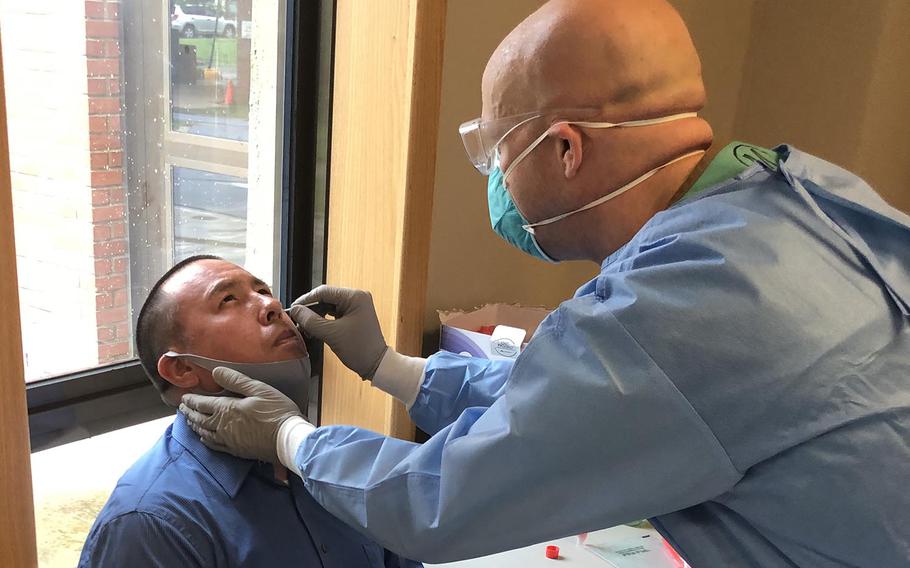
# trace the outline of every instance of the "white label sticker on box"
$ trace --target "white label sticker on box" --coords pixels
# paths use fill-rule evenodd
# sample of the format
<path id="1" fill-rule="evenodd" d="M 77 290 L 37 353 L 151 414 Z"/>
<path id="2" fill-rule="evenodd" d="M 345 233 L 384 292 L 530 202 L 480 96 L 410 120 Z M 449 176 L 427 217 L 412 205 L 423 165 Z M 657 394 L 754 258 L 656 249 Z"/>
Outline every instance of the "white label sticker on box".
<path id="1" fill-rule="evenodd" d="M 492 350 L 500 356 L 512 358 L 517 357 L 521 346 L 527 333 L 524 329 L 501 325 L 495 327 L 491 339 L 491 344 Z"/>

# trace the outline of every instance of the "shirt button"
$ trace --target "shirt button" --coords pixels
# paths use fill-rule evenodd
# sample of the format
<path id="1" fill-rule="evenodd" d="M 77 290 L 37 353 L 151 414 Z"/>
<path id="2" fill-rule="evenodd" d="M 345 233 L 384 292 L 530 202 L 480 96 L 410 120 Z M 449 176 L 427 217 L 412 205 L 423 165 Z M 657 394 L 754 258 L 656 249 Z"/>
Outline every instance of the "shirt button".
<path id="1" fill-rule="evenodd" d="M 323 554 L 327 554 L 328 552 L 328 548 L 324 542 L 320 547 Z"/>

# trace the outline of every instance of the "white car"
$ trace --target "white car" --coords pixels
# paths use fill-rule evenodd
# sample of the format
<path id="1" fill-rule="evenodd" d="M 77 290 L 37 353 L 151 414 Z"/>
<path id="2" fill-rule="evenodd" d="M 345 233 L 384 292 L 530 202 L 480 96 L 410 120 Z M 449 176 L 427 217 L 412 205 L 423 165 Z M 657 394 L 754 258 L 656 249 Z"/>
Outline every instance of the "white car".
<path id="1" fill-rule="evenodd" d="M 213 6 L 199 3 L 184 3 L 184 5 L 174 4 L 174 11 L 171 16 L 171 28 L 179 33 L 182 37 L 191 38 L 207 35 L 219 35 L 227 37 L 236 37 L 237 31 L 237 25 L 236 18 L 226 17 L 216 17 L 217 11 Z"/>

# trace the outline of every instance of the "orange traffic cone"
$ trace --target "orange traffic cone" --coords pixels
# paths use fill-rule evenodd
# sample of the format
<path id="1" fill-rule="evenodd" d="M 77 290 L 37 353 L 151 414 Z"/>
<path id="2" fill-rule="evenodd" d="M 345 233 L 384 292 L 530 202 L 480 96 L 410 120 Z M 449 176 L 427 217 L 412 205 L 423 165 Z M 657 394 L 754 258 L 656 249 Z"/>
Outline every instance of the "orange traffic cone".
<path id="1" fill-rule="evenodd" d="M 234 101 L 234 85 L 232 80 L 228 80 L 225 90 L 224 97 L 224 102 L 223 100 L 224 105 L 232 105 Z"/>

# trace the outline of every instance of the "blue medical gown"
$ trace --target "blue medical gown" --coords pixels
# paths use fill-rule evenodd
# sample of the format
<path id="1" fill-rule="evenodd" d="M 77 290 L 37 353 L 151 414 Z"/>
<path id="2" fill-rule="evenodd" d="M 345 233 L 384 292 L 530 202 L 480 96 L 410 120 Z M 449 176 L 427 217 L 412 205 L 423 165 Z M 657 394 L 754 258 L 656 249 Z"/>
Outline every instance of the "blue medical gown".
<path id="1" fill-rule="evenodd" d="M 601 273 L 551 313 L 514 364 L 441 353 L 431 357 L 411 417 L 433 437 L 422 446 L 349 426 L 321 427 L 300 446 L 296 458 L 308 489 L 323 506 L 388 548 L 423 561 L 440 562 L 482 555 L 648 517 L 694 567 L 910 566 L 910 218 L 889 207 L 862 180 L 833 165 L 789 147 L 781 147 L 778 169 L 756 164 L 735 178 L 656 215 L 630 242 L 603 262 Z"/>

